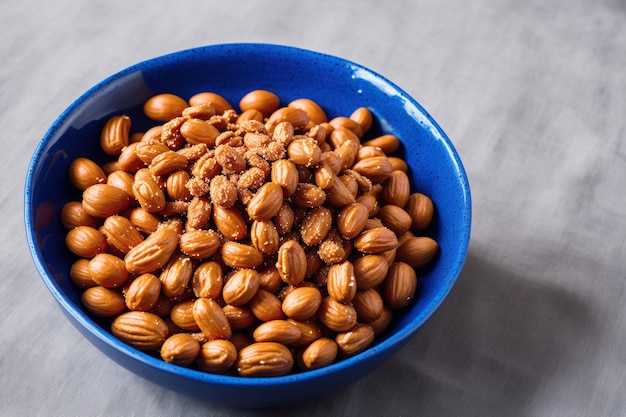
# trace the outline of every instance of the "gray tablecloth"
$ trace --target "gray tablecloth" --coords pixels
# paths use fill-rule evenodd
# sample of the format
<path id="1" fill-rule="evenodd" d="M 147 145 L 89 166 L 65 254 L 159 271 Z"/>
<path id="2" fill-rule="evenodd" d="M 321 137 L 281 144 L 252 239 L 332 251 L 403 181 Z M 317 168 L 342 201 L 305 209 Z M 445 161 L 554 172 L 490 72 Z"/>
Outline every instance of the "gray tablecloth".
<path id="1" fill-rule="evenodd" d="M 0 416 L 194 416 L 288 415 L 313 416 L 620 416 L 626 415 L 626 152 L 626 2 L 622 0 L 519 1 L 507 0 L 463 1 L 459 0 L 330 2 L 254 1 L 154 1 L 144 2 L 56 0 L 50 1 L 3 2 L 0 8 L 0 135 L 1 224 Z M 246 410 L 225 408 L 170 392 L 140 378 L 110 361 L 88 342 L 67 321 L 40 280 L 28 252 L 23 225 L 23 187 L 28 161 L 48 126 L 81 93 L 105 77 L 125 67 L 151 57 L 200 45 L 249 41 L 285 44 L 324 52 L 356 61 L 386 76 L 414 96 L 448 133 L 464 162 L 472 188 L 474 208 L 472 240 L 466 265 L 448 299 L 415 338 L 391 361 L 356 383 L 324 399 L 279 410 Z"/>

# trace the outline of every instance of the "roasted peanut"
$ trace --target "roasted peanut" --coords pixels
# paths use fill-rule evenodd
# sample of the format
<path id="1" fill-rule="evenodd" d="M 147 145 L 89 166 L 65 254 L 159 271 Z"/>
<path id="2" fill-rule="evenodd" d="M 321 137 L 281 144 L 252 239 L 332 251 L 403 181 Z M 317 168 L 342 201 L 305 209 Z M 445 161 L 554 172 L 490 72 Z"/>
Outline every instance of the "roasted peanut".
<path id="1" fill-rule="evenodd" d="M 182 252 L 194 259 L 206 259 L 215 253 L 219 248 L 221 241 L 219 236 L 215 231 L 198 229 L 199 230 L 188 230 L 180 236 L 179 247 Z"/>
<path id="2" fill-rule="evenodd" d="M 247 206 L 247 214 L 254 220 L 268 220 L 275 216 L 281 208 L 283 200 L 283 190 L 280 184 L 272 182 L 268 182 L 258 189 L 258 190 Z"/>
<path id="3" fill-rule="evenodd" d="M 398 261 L 407 263 L 414 268 L 420 268 L 426 265 L 434 258 L 438 251 L 439 247 L 437 242 L 432 238 L 424 236 L 412 237 L 408 239 L 400 246 L 398 248 L 396 255 Z"/>
<path id="4" fill-rule="evenodd" d="M 169 329 L 166 323 L 158 316 L 152 313 L 147 312 L 131 311 L 122 314 L 114 319 L 111 325 L 111 332 L 118 338 L 124 342 L 140 350 L 150 350 L 160 348 L 162 344 L 168 336 Z"/>
<path id="5" fill-rule="evenodd" d="M 318 310 L 317 315 L 318 319 L 328 328 L 333 331 L 340 332 L 346 331 L 352 328 L 357 322 L 357 315 L 356 311 L 352 305 L 342 303 L 336 300 L 332 296 L 324 297 Z"/>
<path id="6" fill-rule="evenodd" d="M 84 190 L 90 186 L 96 184 L 100 184 L 106 182 L 106 175 L 100 166 L 95 162 L 90 159 L 82 157 L 79 157 L 71 162 L 68 171 L 70 181 L 77 189 Z"/>
<path id="7" fill-rule="evenodd" d="M 421 231 L 427 228 L 431 223 L 434 213 L 434 206 L 431 199 L 427 196 L 421 193 L 412 193 L 409 197 L 406 207 L 406 209 L 412 219 L 412 228 L 416 231 Z"/>
<path id="8" fill-rule="evenodd" d="M 311 246 L 319 244 L 324 239 L 331 228 L 332 224 L 332 213 L 327 207 L 315 207 L 309 211 L 301 223 L 301 227 L 300 231 L 302 240 L 306 245 Z"/>
<path id="9" fill-rule="evenodd" d="M 102 130 L 100 139 L 101 141 L 101 147 L 104 152 L 110 155 L 119 155 L 122 151 L 129 143 L 129 134 L 131 126 L 131 118 L 125 115 L 111 117 L 106 123 Z"/>
<path id="10" fill-rule="evenodd" d="M 105 238 L 99 230 L 92 227 L 86 226 L 78 226 L 68 232 L 65 238 L 66 245 L 70 251 L 79 256 L 85 258 L 92 258 L 98 254 L 106 252 L 108 249 L 108 245 Z"/>
<path id="11" fill-rule="evenodd" d="M 217 302 L 206 298 L 198 298 L 193 304 L 192 313 L 195 321 L 200 329 L 209 340 L 220 339 L 229 339 L 232 333 L 228 320 L 224 312 Z"/>
<path id="12" fill-rule="evenodd" d="M 250 227 L 250 236 L 253 246 L 265 255 L 273 255 L 278 251 L 280 243 L 280 239 L 277 228 L 272 220 L 254 220 Z"/>
<path id="13" fill-rule="evenodd" d="M 352 263 L 348 261 L 346 261 L 339 264 L 335 264 L 331 266 L 328 272 L 327 285 L 328 294 L 337 301 L 345 304 L 351 302 L 355 295 L 357 290 L 356 280 Z"/>
<path id="14" fill-rule="evenodd" d="M 320 338 L 313 342 L 300 353 L 298 360 L 298 362 L 303 369 L 309 370 L 318 369 L 332 364 L 336 359 L 338 352 L 338 345 L 334 340 L 327 338 Z"/>
<path id="15" fill-rule="evenodd" d="M 393 170 L 390 175 L 383 184 L 382 193 L 381 195 L 382 199 L 386 204 L 393 205 L 403 208 L 408 202 L 410 194 L 410 182 L 407 174 L 401 170 Z"/>
<path id="16" fill-rule="evenodd" d="M 260 276 L 258 272 L 252 269 L 238 269 L 229 276 L 224 285 L 222 293 L 225 302 L 233 306 L 240 306 L 246 304 L 256 293 L 260 286 Z"/>
<path id="17" fill-rule="evenodd" d="M 242 243 L 229 241 L 222 244 L 221 253 L 222 261 L 227 265 L 233 268 L 255 268 L 263 263 L 264 257 L 262 253 L 257 249 L 254 246 Z"/>
<path id="18" fill-rule="evenodd" d="M 180 97 L 173 94 L 165 93 L 156 95 L 147 100 L 143 108 L 146 115 L 150 118 L 157 121 L 168 121 L 176 117 L 181 116 L 184 109 L 188 107 L 188 103 Z"/>
<path id="19" fill-rule="evenodd" d="M 417 284 L 417 278 L 415 270 L 408 264 L 401 262 L 395 262 L 390 268 L 384 283 L 384 299 L 386 304 L 393 309 L 398 309 L 406 306 L 412 300 L 416 290 Z"/>
<path id="20" fill-rule="evenodd" d="M 309 120 L 317 125 L 327 122 L 328 120 L 327 116 L 322 108 L 317 103 L 312 100 L 305 98 L 301 98 L 291 101 L 288 105 L 288 107 L 296 108 L 304 111 L 309 116 Z"/>
<path id="21" fill-rule="evenodd" d="M 238 207 L 227 207 L 217 204 L 213 208 L 212 213 L 212 217 L 215 224 L 220 233 L 228 239 L 238 241 L 244 239 L 248 234 L 248 228 L 246 220 Z"/>
<path id="22" fill-rule="evenodd" d="M 237 358 L 237 349 L 234 344 L 229 341 L 217 339 L 206 342 L 202 345 L 197 357 L 196 362 L 199 369 L 206 372 L 215 373 L 224 373 L 231 367 Z"/>
<path id="23" fill-rule="evenodd" d="M 320 305 L 321 305 L 322 297 L 321 291 L 315 287 L 300 287 L 294 289 L 287 294 L 282 303 L 282 309 L 287 317 L 297 320 L 305 320 L 314 317 Z"/>
<path id="24" fill-rule="evenodd" d="M 255 90 L 248 93 L 242 97 L 239 103 L 239 108 L 243 111 L 254 109 L 262 113 L 266 117 L 271 115 L 280 105 L 280 99 L 277 95 L 270 91 L 264 90 Z"/>
<path id="25" fill-rule="evenodd" d="M 85 289 L 93 287 L 97 285 L 92 279 L 89 273 L 88 267 L 89 263 L 88 259 L 81 258 L 74 262 L 71 267 L 69 272 L 70 278 L 74 285 L 80 288 Z"/>
<path id="26" fill-rule="evenodd" d="M 116 256 L 106 253 L 100 253 L 93 257 L 89 262 L 88 269 L 93 281 L 102 286 L 108 288 L 115 288 L 120 287 L 129 279 L 129 273 L 126 268 L 124 261 Z"/>
<path id="27" fill-rule="evenodd" d="M 125 303 L 128 309 L 138 311 L 149 311 L 157 304 L 161 290 L 161 281 L 153 274 L 146 273 L 139 276 L 133 280 L 124 292 L 125 296 Z"/>
<path id="28" fill-rule="evenodd" d="M 160 356 L 167 362 L 182 366 L 188 366 L 196 360 L 200 350 L 200 343 L 189 334 L 185 333 L 178 333 L 167 338 L 163 343 L 160 349 Z"/>
<path id="29" fill-rule="evenodd" d="M 340 353 L 345 356 L 352 356 L 364 350 L 371 345 L 374 339 L 374 332 L 371 326 L 367 324 L 358 324 L 347 332 L 340 332 L 335 338 Z"/>
<path id="30" fill-rule="evenodd" d="M 275 342 L 257 342 L 243 348 L 239 353 L 235 365 L 238 373 L 243 376 L 256 377 L 261 377 L 278 376 L 288 374 L 292 369 L 294 362 L 293 356 L 290 351 L 285 345 Z"/>
<path id="31" fill-rule="evenodd" d="M 81 296 L 81 301 L 86 310 L 88 310 L 93 315 L 101 317 L 111 317 L 116 316 L 122 313 L 127 309 L 124 301 L 124 297 L 117 291 L 98 285 L 86 289 Z"/>
<path id="32" fill-rule="evenodd" d="M 256 342 L 277 342 L 285 345 L 289 345 L 298 341 L 302 336 L 300 328 L 291 322 L 284 320 L 270 320 L 259 325 L 253 332 L 253 337 Z"/>
<path id="33" fill-rule="evenodd" d="M 87 213 L 95 217 L 102 218 L 106 218 L 113 215 L 118 214 L 125 210 L 130 205 L 130 197 L 125 191 L 111 185 L 105 184 L 94 184 L 85 189 L 82 196 L 82 203 Z"/>
<path id="34" fill-rule="evenodd" d="M 294 285 L 300 284 L 304 280 L 306 271 L 306 255 L 301 245 L 297 242 L 293 240 L 288 240 L 280 246 L 278 253 L 277 264 L 278 272 L 283 281 L 289 284 Z"/>

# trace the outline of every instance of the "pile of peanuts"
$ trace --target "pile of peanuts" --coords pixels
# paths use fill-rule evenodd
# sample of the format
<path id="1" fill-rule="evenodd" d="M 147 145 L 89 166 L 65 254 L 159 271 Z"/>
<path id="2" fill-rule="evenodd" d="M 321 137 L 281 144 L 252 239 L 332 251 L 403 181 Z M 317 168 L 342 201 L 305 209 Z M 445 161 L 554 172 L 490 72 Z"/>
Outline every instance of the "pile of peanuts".
<path id="1" fill-rule="evenodd" d="M 110 161 L 102 165 L 82 156 L 69 163 L 69 179 L 82 193 L 82 200 L 65 203 L 60 218 L 67 231 L 66 246 L 77 258 L 70 270 L 71 281 L 82 290 L 81 304 L 93 316 L 110 318 L 111 333 L 134 348 L 161 356 L 167 362 L 207 372 L 250 377 L 276 376 L 320 368 L 367 349 L 388 326 L 394 312 L 407 306 L 417 293 L 419 269 L 432 262 L 439 250 L 437 242 L 425 234 L 435 211 L 430 197 L 411 190 L 406 163 L 395 155 L 401 143 L 392 133 L 366 138 L 374 120 L 370 110 L 362 106 L 349 115 L 329 119 L 320 105 L 304 97 L 284 105 L 275 93 L 265 90 L 253 90 L 240 99 L 238 112 L 224 97 L 212 92 L 200 92 L 187 100 L 172 94 L 157 94 L 145 102 L 144 113 L 155 125 L 144 132 L 132 132 L 130 117 L 121 114 L 108 118 L 101 132 L 100 144 Z"/>

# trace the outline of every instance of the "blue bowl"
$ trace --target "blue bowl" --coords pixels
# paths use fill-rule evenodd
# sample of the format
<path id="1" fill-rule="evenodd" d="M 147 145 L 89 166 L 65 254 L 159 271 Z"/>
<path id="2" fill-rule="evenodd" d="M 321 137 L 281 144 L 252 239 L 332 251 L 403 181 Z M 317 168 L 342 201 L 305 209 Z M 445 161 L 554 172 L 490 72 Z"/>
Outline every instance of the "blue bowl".
<path id="1" fill-rule="evenodd" d="M 470 236 L 471 204 L 469 184 L 460 159 L 448 137 L 426 111 L 409 95 L 387 79 L 360 65 L 332 56 L 291 47 L 263 44 L 224 44 L 185 50 L 145 61 L 118 72 L 87 91 L 66 109 L 52 125 L 36 148 L 28 170 L 25 188 L 25 225 L 32 258 L 45 284 L 63 311 L 75 327 L 104 354 L 137 375 L 164 387 L 224 405 L 251 407 L 277 406 L 308 400 L 331 393 L 359 379 L 382 364 L 403 347 L 442 303 L 454 284 L 464 264 Z M 173 365 L 128 346 L 115 337 L 82 309 L 79 290 L 70 282 L 69 269 L 75 258 L 66 248 L 64 242 L 65 231 L 59 219 L 60 210 L 67 201 L 80 199 L 80 194 L 69 183 L 67 173 L 70 162 L 81 155 L 102 163 L 107 160 L 99 145 L 99 133 L 107 118 L 123 112 L 132 118 L 134 132 L 152 126 L 142 113 L 142 104 L 153 94 L 168 92 L 187 98 L 201 91 L 215 91 L 235 105 L 245 93 L 257 89 L 274 91 L 285 103 L 304 96 L 321 104 L 330 118 L 349 115 L 358 107 L 367 106 L 376 118 L 370 134 L 394 133 L 402 142 L 400 153 L 410 168 L 413 189 L 431 196 L 437 210 L 429 234 L 439 242 L 440 250 L 434 266 L 420 273 L 420 289 L 411 305 L 396 315 L 388 330 L 366 351 L 322 369 L 280 377 L 254 378 L 215 375 Z"/>

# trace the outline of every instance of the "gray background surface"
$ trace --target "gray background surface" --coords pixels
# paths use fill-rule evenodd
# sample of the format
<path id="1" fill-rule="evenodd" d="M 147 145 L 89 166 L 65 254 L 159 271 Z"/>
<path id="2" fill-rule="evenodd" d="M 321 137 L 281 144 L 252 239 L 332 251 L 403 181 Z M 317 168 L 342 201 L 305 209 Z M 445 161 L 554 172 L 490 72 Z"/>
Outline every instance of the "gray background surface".
<path id="1" fill-rule="evenodd" d="M 626 192 L 626 2 L 622 0 L 519 1 L 507 0 L 463 1 L 459 0 L 330 2 L 254 1 L 140 1 L 3 1 L 0 10 L 0 157 L 1 307 L 0 326 L 0 416 L 173 416 L 177 415 L 246 416 L 621 416 L 626 415 Z M 106 358 L 77 332 L 62 314 L 38 276 L 28 252 L 23 225 L 23 185 L 29 158 L 50 124 L 81 93 L 115 71 L 150 57 L 200 45 L 231 42 L 265 42 L 291 45 L 337 55 L 370 67 L 400 85 L 423 105 L 449 135 L 463 159 L 472 188 L 474 206 L 473 231 L 467 263 L 451 295 L 422 330 L 394 359 L 358 382 L 324 399 L 284 409 L 248 410 L 225 408 L 170 392 L 137 377 Z"/>

